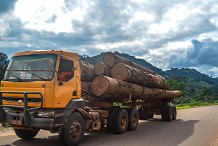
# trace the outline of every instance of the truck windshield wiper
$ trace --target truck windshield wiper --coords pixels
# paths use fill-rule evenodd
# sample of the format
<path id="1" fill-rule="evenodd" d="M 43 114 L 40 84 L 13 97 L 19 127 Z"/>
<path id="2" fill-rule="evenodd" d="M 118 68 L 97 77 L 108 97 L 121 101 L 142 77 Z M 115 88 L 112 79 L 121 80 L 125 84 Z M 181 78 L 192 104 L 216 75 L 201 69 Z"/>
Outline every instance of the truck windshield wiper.
<path id="1" fill-rule="evenodd" d="M 13 74 L 11 71 L 7 70 L 11 76 L 15 77 L 16 78 L 20 81 L 21 81 L 23 80 L 19 77 Z"/>
<path id="2" fill-rule="evenodd" d="M 40 76 L 36 74 L 31 71 L 29 71 L 27 70 L 28 73 L 30 73 L 35 76 L 45 81 L 46 79 L 45 78 Z"/>

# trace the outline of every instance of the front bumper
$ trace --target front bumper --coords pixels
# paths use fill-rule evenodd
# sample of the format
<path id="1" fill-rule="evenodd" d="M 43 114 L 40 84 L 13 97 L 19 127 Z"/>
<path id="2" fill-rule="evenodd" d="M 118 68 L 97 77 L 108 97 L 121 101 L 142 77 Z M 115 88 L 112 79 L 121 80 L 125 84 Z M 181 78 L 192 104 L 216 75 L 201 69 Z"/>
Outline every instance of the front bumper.
<path id="1" fill-rule="evenodd" d="M 41 93 L 39 92 L 0 92 L 0 122 L 4 123 L 10 126 L 37 128 L 41 129 L 50 130 L 55 128 L 63 124 L 64 122 L 64 111 L 62 110 L 58 110 L 54 111 L 53 109 L 43 109 L 42 107 L 43 103 L 43 98 Z M 13 95 L 22 94 L 24 102 L 24 106 L 8 105 L 3 105 L 3 100 L 7 101 L 12 101 L 12 102 L 17 100 L 16 96 L 6 96 L 7 94 L 9 95 Z M 38 114 L 39 111 L 47 112 L 51 111 L 53 110 L 55 114 L 54 115 L 53 117 L 39 117 Z M 28 103 L 32 102 L 30 103 L 37 102 L 41 102 L 40 107 L 29 108 Z M 29 98 L 28 95 L 40 95 L 41 98 Z"/>
<path id="2" fill-rule="evenodd" d="M 57 128 L 59 126 L 63 125 L 64 121 L 64 112 L 59 112 L 61 111 L 55 113 L 54 117 L 50 118 L 41 117 L 37 117 L 37 112 L 39 111 L 32 111 L 28 112 L 28 120 L 24 121 L 24 114 L 22 113 L 16 113 L 9 111 L 11 110 L 5 109 L 4 110 L 4 114 L 5 112 L 3 119 L 4 119 L 2 122 L 13 127 L 13 126 L 20 127 L 28 127 L 42 129 L 49 130 Z"/>

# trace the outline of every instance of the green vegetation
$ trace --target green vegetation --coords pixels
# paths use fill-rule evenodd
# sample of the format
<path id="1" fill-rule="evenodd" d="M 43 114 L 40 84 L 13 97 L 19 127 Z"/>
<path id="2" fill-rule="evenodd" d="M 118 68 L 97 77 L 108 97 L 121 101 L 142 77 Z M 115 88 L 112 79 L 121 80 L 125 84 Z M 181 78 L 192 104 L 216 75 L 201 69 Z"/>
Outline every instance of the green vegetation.
<path id="1" fill-rule="evenodd" d="M 213 84 L 210 84 L 204 81 L 196 80 L 192 78 L 178 77 L 171 77 L 170 79 L 169 77 L 167 81 L 170 85 L 172 90 L 179 90 L 183 92 L 183 96 L 177 99 L 176 99 L 175 103 L 177 104 L 178 109 L 192 108 L 195 107 L 203 106 L 218 105 L 218 96 L 216 92 Z"/>
<path id="2" fill-rule="evenodd" d="M 177 107 L 178 110 L 182 109 L 193 108 L 205 106 L 209 106 L 218 105 L 218 102 L 217 101 L 213 103 L 205 102 L 201 102 L 195 101 L 195 102 L 184 104 L 178 104 Z"/>

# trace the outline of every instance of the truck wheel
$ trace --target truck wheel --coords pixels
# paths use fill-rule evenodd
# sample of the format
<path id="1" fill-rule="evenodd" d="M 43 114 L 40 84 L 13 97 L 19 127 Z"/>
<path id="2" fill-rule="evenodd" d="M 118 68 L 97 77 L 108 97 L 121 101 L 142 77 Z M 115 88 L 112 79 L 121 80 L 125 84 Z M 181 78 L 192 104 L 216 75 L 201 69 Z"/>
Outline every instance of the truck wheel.
<path id="1" fill-rule="evenodd" d="M 124 109 L 119 109 L 115 111 L 113 123 L 114 132 L 118 134 L 122 134 L 126 132 L 127 131 L 128 123 L 128 114 L 126 110 Z"/>
<path id="2" fill-rule="evenodd" d="M 80 113 L 76 112 L 74 112 L 68 119 L 64 129 L 64 133 L 65 134 L 61 135 L 66 137 L 61 140 L 66 140 L 62 142 L 64 143 L 66 142 L 68 146 L 75 145 L 79 144 L 84 137 L 85 128 L 85 124 L 84 119 Z"/>
<path id="3" fill-rule="evenodd" d="M 111 107 L 108 112 L 107 123 L 107 128 L 108 132 L 113 133 L 114 133 L 114 128 L 113 123 L 114 115 L 115 111 L 119 109 L 118 107 Z"/>
<path id="4" fill-rule="evenodd" d="M 176 120 L 177 116 L 177 111 L 176 106 L 173 106 L 172 109 L 173 109 L 173 113 L 172 120 Z"/>
<path id="5" fill-rule="evenodd" d="M 32 139 L 38 134 L 39 130 L 40 129 L 34 130 L 27 130 L 19 129 L 15 129 L 15 132 L 18 137 L 24 139 L 24 140 L 28 140 Z"/>
<path id="6" fill-rule="evenodd" d="M 173 115 L 173 110 L 172 106 L 166 106 L 164 107 L 162 113 L 163 111 L 162 115 L 163 113 L 163 117 L 161 114 L 162 117 L 162 120 L 165 121 L 172 121 Z"/>
<path id="7" fill-rule="evenodd" d="M 137 129 L 139 117 L 138 111 L 134 108 L 131 108 L 127 109 L 129 119 L 128 124 L 128 128 L 127 129 L 131 131 L 133 131 Z"/>

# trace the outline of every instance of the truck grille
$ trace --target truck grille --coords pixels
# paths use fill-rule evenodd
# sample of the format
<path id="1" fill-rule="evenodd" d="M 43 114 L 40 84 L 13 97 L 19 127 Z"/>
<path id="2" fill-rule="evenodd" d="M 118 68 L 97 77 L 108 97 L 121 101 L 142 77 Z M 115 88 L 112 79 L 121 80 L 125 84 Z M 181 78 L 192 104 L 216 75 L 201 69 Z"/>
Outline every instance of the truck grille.
<path id="1" fill-rule="evenodd" d="M 43 98 L 42 93 L 38 92 L 0 92 L 0 106 L 3 107 L 21 108 L 26 109 L 24 110 L 29 110 L 33 109 L 40 108 L 43 106 Z"/>

